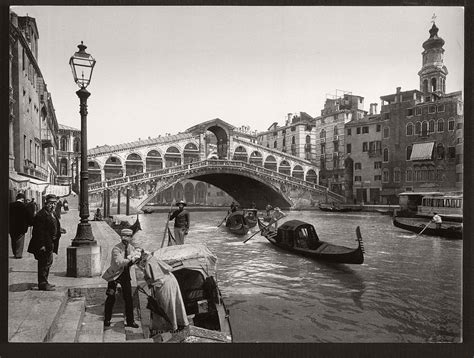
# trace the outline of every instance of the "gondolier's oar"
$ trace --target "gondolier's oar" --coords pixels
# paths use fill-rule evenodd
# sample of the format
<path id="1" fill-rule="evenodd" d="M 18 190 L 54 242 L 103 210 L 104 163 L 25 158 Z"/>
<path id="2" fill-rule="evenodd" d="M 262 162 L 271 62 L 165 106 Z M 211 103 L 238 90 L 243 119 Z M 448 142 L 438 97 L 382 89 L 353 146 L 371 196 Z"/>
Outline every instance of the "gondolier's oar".
<path id="1" fill-rule="evenodd" d="M 287 215 L 283 214 L 284 215 L 275 220 L 270 221 L 267 226 L 266 226 L 253 234 L 242 243 L 246 243 L 248 241 L 257 234 L 261 232 L 264 229 L 270 227 L 270 226 L 278 221 Z"/>
<path id="2" fill-rule="evenodd" d="M 425 226 L 421 232 L 417 234 L 418 235 L 414 238 L 416 238 L 422 234 L 428 227 L 431 222 L 431 219 Z"/>
<path id="3" fill-rule="evenodd" d="M 168 216 L 165 228 L 161 245 L 161 248 L 163 248 L 166 236 L 166 235 L 168 232 L 170 216 L 170 211 L 174 201 L 173 199 L 172 201 L 169 208 L 168 212 Z"/>
<path id="4" fill-rule="evenodd" d="M 225 217 L 222 221 L 217 227 L 220 227 L 226 220 L 230 212 L 231 211 L 228 211 L 226 216 Z"/>

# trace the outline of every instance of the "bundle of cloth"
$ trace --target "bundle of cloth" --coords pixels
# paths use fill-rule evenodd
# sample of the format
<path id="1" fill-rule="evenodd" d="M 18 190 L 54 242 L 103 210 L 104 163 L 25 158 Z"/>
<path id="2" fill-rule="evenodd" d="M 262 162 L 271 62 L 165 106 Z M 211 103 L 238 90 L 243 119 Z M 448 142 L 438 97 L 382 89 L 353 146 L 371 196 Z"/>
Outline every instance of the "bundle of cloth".
<path id="1" fill-rule="evenodd" d="M 158 314 L 152 310 L 151 330 L 159 332 L 172 331 L 177 331 L 182 329 L 189 325 L 184 303 L 182 297 L 178 282 L 172 272 L 172 267 L 163 261 L 154 257 L 152 253 L 138 249 L 129 256 L 134 257 L 138 257 L 137 266 L 143 273 L 145 281 L 151 293 L 150 296 L 157 302 L 152 302 L 159 306 L 158 308 L 163 310 L 165 315 Z"/>

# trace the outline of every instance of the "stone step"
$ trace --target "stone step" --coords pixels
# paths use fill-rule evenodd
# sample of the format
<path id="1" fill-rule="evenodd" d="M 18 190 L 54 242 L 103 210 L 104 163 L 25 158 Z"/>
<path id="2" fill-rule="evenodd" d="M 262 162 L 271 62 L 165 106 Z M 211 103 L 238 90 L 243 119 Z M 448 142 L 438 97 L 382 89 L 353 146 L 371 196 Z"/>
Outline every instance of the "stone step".
<path id="1" fill-rule="evenodd" d="M 81 343 L 90 343 L 103 342 L 104 334 L 103 320 L 104 304 L 94 304 L 96 305 L 87 306 L 84 315 L 78 336 L 77 341 Z"/>
<path id="2" fill-rule="evenodd" d="M 55 291 L 48 291 L 30 290 L 24 295 L 19 295 L 19 300 L 21 297 L 21 303 L 15 301 L 15 296 L 10 297 L 9 302 L 9 313 L 16 317 L 22 317 L 13 322 L 9 322 L 9 342 L 46 342 L 50 340 L 56 331 L 58 320 L 64 309 L 68 299 L 67 290 L 63 289 L 58 289 Z M 21 310 L 21 316 L 13 313 L 17 310 Z"/>
<path id="3" fill-rule="evenodd" d="M 56 342 L 72 343 L 77 342 L 78 337 L 78 333 L 81 327 L 83 321 L 83 317 L 85 312 L 85 297 L 75 297 L 69 299 L 64 310 L 60 316 L 58 320 L 56 331 L 52 338 L 50 342 Z"/>

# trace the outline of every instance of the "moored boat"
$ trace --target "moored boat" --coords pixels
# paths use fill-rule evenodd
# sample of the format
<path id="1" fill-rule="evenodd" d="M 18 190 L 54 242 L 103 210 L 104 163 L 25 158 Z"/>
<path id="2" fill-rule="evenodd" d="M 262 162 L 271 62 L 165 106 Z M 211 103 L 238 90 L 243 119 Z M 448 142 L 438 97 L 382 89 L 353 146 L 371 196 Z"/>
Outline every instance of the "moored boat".
<path id="1" fill-rule="evenodd" d="M 436 236 L 452 239 L 462 239 L 462 223 L 450 222 L 444 221 L 441 225 L 441 227 L 437 228 L 435 223 L 431 222 L 427 223 L 420 219 L 413 218 L 395 217 L 393 221 L 394 226 L 399 228 L 413 232 L 417 234 L 423 233 L 423 235 Z"/>
<path id="2" fill-rule="evenodd" d="M 234 234 L 239 235 L 244 235 L 248 233 L 249 229 L 249 225 L 246 218 L 245 217 L 244 213 L 241 211 L 237 211 L 230 214 L 229 214 L 226 220 L 226 226 L 229 231 Z"/>
<path id="3" fill-rule="evenodd" d="M 161 248 L 153 252 L 154 257 L 164 261 L 173 268 L 173 274 L 176 278 L 183 300 L 190 325 L 181 331 L 175 332 L 164 334 L 160 332 L 150 332 L 155 334 L 153 338 L 156 342 L 165 341 L 169 343 L 210 343 L 214 342 L 221 343 L 232 343 L 232 334 L 229 316 L 229 312 L 224 303 L 223 298 L 216 281 L 217 258 L 204 244 L 184 244 Z M 153 323 L 153 312 L 151 312 L 152 318 Z"/>
<path id="4" fill-rule="evenodd" d="M 362 211 L 362 206 L 342 206 L 338 204 L 327 204 L 319 203 L 318 206 L 321 211 L 336 212 L 345 212 L 358 211 Z"/>
<path id="5" fill-rule="evenodd" d="M 243 212 L 249 228 L 255 227 L 257 224 L 257 213 L 258 213 L 257 209 L 243 209 Z"/>
<path id="6" fill-rule="evenodd" d="M 291 220 L 284 223 L 276 230 L 265 225 L 258 219 L 258 224 L 262 235 L 271 243 L 277 247 L 284 250 L 301 255 L 320 260 L 337 263 L 354 264 L 362 264 L 364 261 L 364 248 L 359 226 L 356 231 L 358 245 L 357 248 L 350 248 L 343 246 L 333 244 L 320 240 L 313 225 L 299 220 Z"/>

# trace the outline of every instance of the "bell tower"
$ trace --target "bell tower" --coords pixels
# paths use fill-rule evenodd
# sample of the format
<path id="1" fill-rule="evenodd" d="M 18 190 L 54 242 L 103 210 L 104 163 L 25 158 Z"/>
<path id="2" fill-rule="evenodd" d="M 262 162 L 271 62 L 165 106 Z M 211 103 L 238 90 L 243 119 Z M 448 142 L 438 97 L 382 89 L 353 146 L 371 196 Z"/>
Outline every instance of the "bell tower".
<path id="1" fill-rule="evenodd" d="M 444 51 L 443 46 L 445 42 L 442 38 L 438 37 L 438 32 L 439 30 L 435 23 L 436 16 L 433 14 L 432 22 L 433 24 L 431 29 L 429 30 L 430 36 L 423 44 L 424 51 L 422 53 L 422 68 L 418 73 L 420 80 L 420 90 L 423 94 L 426 101 L 432 101 L 443 96 L 446 91 L 446 78 L 448 71 L 443 61 L 443 57 Z"/>

